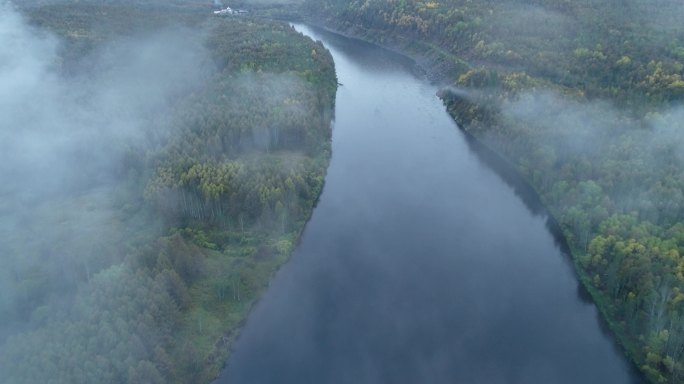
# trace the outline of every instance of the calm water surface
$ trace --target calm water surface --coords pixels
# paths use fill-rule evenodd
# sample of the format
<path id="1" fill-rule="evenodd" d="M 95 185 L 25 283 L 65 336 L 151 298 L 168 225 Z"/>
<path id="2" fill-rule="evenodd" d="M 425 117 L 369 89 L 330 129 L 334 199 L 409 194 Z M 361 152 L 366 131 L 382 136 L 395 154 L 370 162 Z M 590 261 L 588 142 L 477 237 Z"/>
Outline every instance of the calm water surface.
<path id="1" fill-rule="evenodd" d="M 341 86 L 338 91 L 333 140 L 333 155 L 321 199 L 291 261 L 281 269 L 251 316 L 218 383 L 460 383 L 467 384 L 630 383 L 638 381 L 608 335 L 602 329 L 594 306 L 581 298 L 571 265 L 548 229 L 545 216 L 533 213 L 499 176 L 479 160 L 435 96 L 436 88 L 419 75 L 408 60 L 374 46 L 297 24 L 297 29 L 325 44 L 333 53 Z"/>

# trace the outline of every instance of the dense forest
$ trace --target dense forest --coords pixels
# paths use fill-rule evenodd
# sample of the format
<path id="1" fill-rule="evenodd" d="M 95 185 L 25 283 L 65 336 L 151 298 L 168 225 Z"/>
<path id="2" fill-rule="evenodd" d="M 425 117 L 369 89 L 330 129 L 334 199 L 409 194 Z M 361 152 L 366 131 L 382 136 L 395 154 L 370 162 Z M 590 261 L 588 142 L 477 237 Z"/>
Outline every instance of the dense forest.
<path id="1" fill-rule="evenodd" d="M 330 153 L 330 126 L 337 84 L 332 59 L 322 45 L 304 38 L 286 24 L 259 19 L 253 16 L 300 17 L 409 53 L 446 86 L 439 96 L 462 129 L 502 155 L 524 176 L 560 225 L 572 251 L 577 273 L 627 354 L 652 383 L 684 383 L 684 141 L 684 5 L 675 0 L 637 0 L 580 2 L 564 0 L 435 0 L 305 0 L 302 9 L 292 8 L 289 0 L 249 0 L 229 2 L 234 7 L 250 6 L 250 17 L 211 18 L 212 2 L 197 0 L 62 1 L 24 0 L 16 7 L 0 2 L 0 45 L 0 89 L 0 171 L 1 253 L 5 266 L 0 272 L 0 375 L 6 383 L 209 382 L 224 363 L 238 329 L 274 272 L 287 260 L 320 193 Z"/>
<path id="2" fill-rule="evenodd" d="M 440 94 L 450 112 L 461 128 L 504 156 L 525 177 L 560 224 L 571 249 L 578 274 L 627 353 L 652 383 L 684 383 L 684 107 L 684 92 L 684 7 L 681 2 L 665 0 L 642 0 L 578 2 L 559 0 L 504 1 L 327 0 L 306 2 L 305 9 L 313 21 L 408 53 L 430 69 L 438 81 L 448 84 Z"/>
<path id="3" fill-rule="evenodd" d="M 275 271 L 287 260 L 321 192 L 330 153 L 331 121 L 337 83 L 332 57 L 322 45 L 302 36 L 287 24 L 246 17 L 220 18 L 211 16 L 211 2 L 110 2 L 86 1 L 80 3 L 31 0 L 18 7 L 0 3 L 0 62 L 0 110 L 5 117 L 0 125 L 2 167 L 0 245 L 4 265 L 0 273 L 0 376 L 3 383 L 169 383 L 210 382 L 225 362 L 238 328 Z"/>

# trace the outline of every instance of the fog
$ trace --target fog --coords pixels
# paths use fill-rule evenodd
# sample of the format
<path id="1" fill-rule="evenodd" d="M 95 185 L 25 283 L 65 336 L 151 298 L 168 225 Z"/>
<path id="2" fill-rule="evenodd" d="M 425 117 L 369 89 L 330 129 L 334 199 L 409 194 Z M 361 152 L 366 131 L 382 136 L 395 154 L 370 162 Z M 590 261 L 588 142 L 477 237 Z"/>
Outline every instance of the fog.
<path id="1" fill-rule="evenodd" d="M 400 371 L 386 373 L 416 345 L 423 355 L 404 367 L 417 379 L 445 380 L 460 375 L 472 382 L 543 382 L 580 377 L 629 377 L 627 367 L 597 326 L 595 309 L 576 298 L 576 281 L 541 218 L 530 214 L 510 189 L 476 160 L 432 96 L 435 91 L 386 63 L 394 59 L 383 58 L 371 76 L 358 75 L 357 95 L 350 97 L 355 82 L 344 80 L 348 99 L 356 100 L 346 118 L 359 136 L 338 136 L 336 175 L 326 187 L 329 192 L 317 221 L 322 224 L 302 250 L 318 275 L 308 287 L 272 292 L 246 334 L 259 340 L 271 334 L 258 331 L 260 324 L 272 332 L 283 332 L 275 350 L 303 365 L 334 351 L 328 340 L 341 341 L 352 353 L 315 368 L 320 378 L 337 374 L 377 383 L 383 377 L 402 378 Z M 155 292 L 157 281 L 138 275 L 130 276 L 122 263 L 130 251 L 135 230 L 153 231 L 158 222 L 138 213 L 125 202 L 141 198 L 129 186 L 144 176 L 126 172 L 125 161 L 145 161 L 173 135 L 173 110 L 216 71 L 203 47 L 205 35 L 195 30 L 173 28 L 110 40 L 66 63 L 60 52 L 70 49 L 69 42 L 31 26 L 8 2 L 0 4 L 0 16 L 0 196 L 0 332 L 0 376 L 10 381 L 40 364 L 96 351 L 113 360 L 122 350 L 139 363 L 153 359 L 140 342 L 165 338 L 164 330 L 148 328 L 143 318 L 134 333 L 106 319 L 136 319 L 146 309 L 173 311 L 167 292 Z M 583 102 L 548 90 L 525 93 L 501 106 L 502 116 L 540 134 L 534 148 L 549 149 L 555 159 L 615 157 L 632 170 L 684 165 L 684 107 L 669 108 L 637 121 L 606 101 Z M 240 97 L 250 92 L 265 93 L 260 106 L 278 107 L 289 91 L 303 87 L 301 78 L 261 75 L 242 75 L 230 80 Z M 534 21 L 526 25 L 500 20 L 504 29 L 526 36 L 573 33 L 574 21 L 540 7 L 521 8 L 515 17 Z M 648 201 L 657 201 L 647 182 L 634 178 L 614 198 L 624 211 L 644 209 Z M 269 150 L 277 127 L 256 127 L 244 149 Z M 260 344 L 244 348 L 245 367 L 267 377 L 273 373 L 261 367 Z M 311 343 L 294 349 L 274 314 L 280 314 Z M 106 342 L 86 348 L 75 340 L 85 332 L 104 335 Z M 302 106 L 294 104 L 281 109 L 296 122 L 308 116 Z M 570 358 L 546 359 L 549 350 L 571 345 Z M 310 277 L 307 271 L 281 280 L 280 287 L 298 284 Z M 400 99 L 408 91 L 428 100 L 417 114 L 415 99 Z M 529 357 L 516 349 L 523 344 L 536 350 Z M 367 337 L 351 338 L 358 326 L 365 327 Z M 455 355 L 466 369 L 459 373 L 450 359 Z M 386 102 L 385 106 L 368 108 L 377 99 Z M 369 137 L 366 131 L 379 127 L 385 128 Z M 333 336 L 322 341 L 314 331 Z M 129 374 L 117 368 L 106 368 L 121 375 Z M 114 297 L 115 301 L 97 301 L 98 297 Z M 454 327 L 453 319 L 462 320 L 462 328 Z M 355 374 L 352 363 L 364 368 Z M 481 361 L 469 361 L 467 353 Z M 412 130 L 427 125 L 431 130 Z"/>
<path id="2" fill-rule="evenodd" d="M 0 236 L 3 240 L 0 248 L 0 356 L 6 353 L 4 342 L 7 336 L 63 317 L 79 287 L 94 278 L 100 270 L 122 261 L 127 251 L 126 245 L 137 228 L 154 224 L 136 217 L 125 222 L 120 212 L 126 198 L 136 199 L 126 194 L 125 183 L 136 177 L 122 172 L 122 164 L 132 152 L 145 154 L 152 151 L 171 134 L 169 122 L 174 104 L 208 78 L 214 70 L 204 46 L 204 36 L 201 32 L 180 28 L 170 28 L 137 36 L 112 38 L 92 50 L 80 53 L 75 63 L 65 63 L 60 52 L 74 48 L 52 34 L 32 27 L 10 2 L 1 2 L 0 7 L 0 170 Z M 87 308 L 71 313 L 76 322 L 79 313 L 88 313 Z M 0 377 L 6 377 L 3 373 L 7 359 L 0 362 Z M 40 321 L 36 320 L 38 306 L 42 306 Z"/>
<path id="3" fill-rule="evenodd" d="M 163 120 L 175 98 L 183 95 L 203 78 L 209 76 L 207 56 L 202 47 L 202 35 L 190 30 L 169 30 L 133 38 L 121 38 L 91 52 L 74 65 L 82 70 L 76 75 L 68 78 L 60 75 L 61 58 L 56 53 L 61 43 L 53 36 L 28 26 L 11 6 L 4 5 L 0 28 L 1 58 L 5 64 L 0 69 L 0 110 L 5 118 L 0 123 L 3 149 L 1 155 L 3 175 L 10 171 L 21 178 L 6 178 L 13 183 L 2 185 L 4 190 L 17 183 L 22 195 L 29 191 L 48 190 L 72 187 L 67 183 L 85 174 L 102 178 L 101 171 L 117 162 L 124 145 L 149 139 L 149 135 L 164 127 Z"/>
<path id="4" fill-rule="evenodd" d="M 85 383 L 160 383 L 205 370 L 206 356 L 193 350 L 207 340 L 195 333 L 194 320 L 204 321 L 205 302 L 189 309 L 188 285 L 213 284 L 217 270 L 203 270 L 207 251 L 186 239 L 210 225 L 229 233 L 240 215 L 240 231 L 269 231 L 261 221 L 261 201 L 250 207 L 231 201 L 230 213 L 204 214 L 215 207 L 200 191 L 191 190 L 182 205 L 173 194 L 181 188 L 163 172 L 179 170 L 187 161 L 234 166 L 240 180 L 231 180 L 232 197 L 271 182 L 285 174 L 323 172 L 310 164 L 307 150 L 320 151 L 327 131 L 322 101 L 323 94 L 288 65 L 265 56 L 256 46 L 270 32 L 269 25 L 258 26 L 211 16 L 212 1 L 206 0 L 206 15 L 187 10 L 167 13 L 144 7 L 81 7 L 65 2 L 64 6 L 28 10 L 25 17 L 10 3 L 3 3 L 0 15 L 0 112 L 5 118 L 0 124 L 0 198 L 0 263 L 0 381 L 10 384 L 48 382 Z M 291 230 L 289 212 L 282 214 L 275 237 Z M 287 152 L 283 157 L 262 162 L 259 154 L 272 151 Z M 213 316 L 210 330 L 216 338 L 226 325 Z M 278 203 L 304 204 L 305 198 L 293 193 Z M 283 26 L 273 32 L 284 39 L 296 36 Z M 167 208 L 155 188 L 171 195 Z M 251 247 L 222 243 L 222 247 L 249 251 Z M 264 71 L 245 67 L 267 60 Z M 304 214 L 293 210 L 291 223 L 304 219 Z M 221 265 L 231 273 L 237 263 Z M 52 34 L 35 26 L 45 25 L 56 33 Z M 226 34 L 248 32 L 237 38 Z M 243 313 L 231 307 L 230 315 Z M 191 28 L 172 25 L 176 21 Z M 242 212 L 252 214 L 243 221 Z M 245 301 L 257 294 L 248 292 Z M 285 60 L 295 55 L 286 51 Z"/>
<path id="5" fill-rule="evenodd" d="M 493 16 L 492 25 L 495 29 L 495 34 L 505 41 L 523 41 L 529 38 L 535 38 L 536 45 L 543 44 L 545 45 L 551 42 L 558 44 L 565 36 L 571 36 L 576 33 L 580 25 L 573 18 L 558 12 L 539 6 L 524 4 L 510 4 L 503 12 L 497 13 Z"/>
<path id="6" fill-rule="evenodd" d="M 595 154 L 613 144 L 623 135 L 634 135 L 639 142 L 640 152 L 655 153 L 666 142 L 677 152 L 681 153 L 684 142 L 684 120 L 681 119 L 684 112 L 684 107 L 680 106 L 661 109 L 647 114 L 642 118 L 635 118 L 629 111 L 625 111 L 604 100 L 583 101 L 576 98 L 571 98 L 550 90 L 524 92 L 514 99 L 503 103 L 502 110 L 504 116 L 533 126 L 537 129 L 546 129 L 549 141 L 560 147 L 562 142 L 570 154 L 577 154 L 583 152 Z"/>
<path id="7" fill-rule="evenodd" d="M 557 81 L 556 85 L 507 79 L 503 80 L 508 98 L 492 97 L 503 92 L 497 88 L 487 88 L 482 84 L 468 84 L 468 88 L 444 87 L 445 91 L 476 104 L 485 104 L 500 113 L 501 129 L 483 129 L 475 135 L 502 152 L 514 156 L 513 163 L 520 163 L 527 178 L 547 192 L 548 204 L 562 211 L 572 198 L 560 201 L 552 183 L 564 179 L 576 183 L 596 181 L 610 198 L 609 207 L 623 213 L 637 213 L 647 220 L 674 223 L 684 206 L 680 182 L 684 141 L 681 104 L 639 105 L 635 100 L 640 98 L 657 100 L 677 97 L 675 92 L 666 93 L 680 86 L 675 80 L 680 74 L 679 64 L 673 62 L 673 57 L 679 57 L 684 5 L 676 1 L 646 1 L 636 0 L 619 3 L 599 3 L 588 6 L 573 4 L 563 13 L 554 10 L 554 5 L 545 6 L 513 3 L 490 13 L 491 41 L 486 39 L 475 47 L 475 51 L 486 58 L 491 55 L 498 66 L 495 70 L 504 78 L 506 73 L 525 73 Z M 632 63 L 631 72 L 618 69 L 616 53 L 632 56 L 638 64 Z M 602 52 L 599 59 L 583 56 L 577 52 L 594 50 Z M 667 79 L 649 89 L 642 84 L 660 76 Z M 649 63 L 649 51 L 659 58 Z M 642 66 L 641 72 L 633 71 L 636 65 Z M 608 98 L 613 94 L 615 102 Z"/>
<path id="8" fill-rule="evenodd" d="M 602 100 L 582 101 L 548 90 L 523 93 L 514 99 L 504 102 L 501 107 L 502 115 L 505 120 L 514 122 L 513 128 L 515 140 L 529 140 L 522 145 L 534 149 L 532 159 L 536 160 L 535 167 L 546 172 L 557 172 L 558 164 L 571 164 L 579 172 L 576 181 L 595 180 L 601 182 L 616 208 L 625 213 L 638 212 L 646 219 L 674 223 L 684 204 L 682 193 L 676 185 L 681 180 L 673 179 L 684 166 L 684 107 L 678 106 L 665 108 L 637 118 L 631 113 Z M 583 161 L 598 165 L 595 172 L 580 171 Z M 513 144 L 498 142 L 495 133 L 486 138 L 500 148 Z"/>

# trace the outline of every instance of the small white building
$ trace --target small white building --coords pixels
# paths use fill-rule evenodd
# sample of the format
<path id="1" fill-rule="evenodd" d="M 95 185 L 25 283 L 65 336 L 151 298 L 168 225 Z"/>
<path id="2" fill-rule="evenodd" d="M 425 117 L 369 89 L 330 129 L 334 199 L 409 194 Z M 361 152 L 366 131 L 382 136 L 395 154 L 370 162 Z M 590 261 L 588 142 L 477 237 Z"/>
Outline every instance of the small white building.
<path id="1" fill-rule="evenodd" d="M 222 16 L 246 14 L 248 12 L 244 10 L 235 10 L 229 7 L 227 7 L 224 9 L 213 11 L 214 15 Z"/>

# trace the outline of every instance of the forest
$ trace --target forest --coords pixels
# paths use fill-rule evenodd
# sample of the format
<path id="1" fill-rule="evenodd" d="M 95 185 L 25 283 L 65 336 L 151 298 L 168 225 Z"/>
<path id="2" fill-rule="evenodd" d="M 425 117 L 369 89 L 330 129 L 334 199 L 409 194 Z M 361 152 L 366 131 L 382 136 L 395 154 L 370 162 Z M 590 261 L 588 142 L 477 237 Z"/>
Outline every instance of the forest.
<path id="1" fill-rule="evenodd" d="M 209 382 L 224 364 L 240 326 L 275 272 L 289 257 L 321 191 L 330 154 L 331 125 L 337 81 L 332 58 L 322 45 L 302 37 L 286 24 L 255 17 L 302 18 L 406 53 L 417 59 L 444 88 L 439 95 L 460 128 L 505 157 L 529 183 L 561 227 L 578 274 L 623 349 L 651 383 L 684 383 L 684 166 L 684 5 L 674 0 L 639 0 L 579 2 L 564 0 L 433 0 L 304 0 L 301 8 L 292 8 L 289 1 L 234 1 L 232 7 L 253 6 L 251 17 L 213 19 L 209 2 L 198 0 L 63 1 L 25 0 L 15 6 L 0 3 L 0 44 L 21 53 L 0 58 L 0 114 L 0 172 L 5 178 L 0 186 L 0 251 L 6 264 L 0 272 L 0 373 L 5 383 L 125 383 Z"/>
<path id="2" fill-rule="evenodd" d="M 273 274 L 289 257 L 321 191 L 330 154 L 331 125 L 337 81 L 331 55 L 321 44 L 311 41 L 285 23 L 253 18 L 213 18 L 210 2 L 62 2 L 31 0 L 17 6 L 0 3 L 0 45 L 23 49 L 0 54 L 5 66 L 0 68 L 0 110 L 7 119 L 0 124 L 2 166 L 0 248 L 4 264 L 0 274 L 0 375 L 3 383 L 182 383 L 211 381 L 223 367 L 238 330 Z"/>
<path id="3" fill-rule="evenodd" d="M 434 80 L 445 85 L 439 95 L 461 128 L 506 158 L 536 191 L 553 217 L 559 222 L 572 253 L 576 270 L 625 352 L 651 383 L 684 383 L 684 110 L 684 26 L 684 7 L 681 2 L 665 0 L 642 0 L 578 2 L 557 0 L 501 1 L 323 0 L 305 2 L 304 11 L 313 22 L 407 53 L 430 71 Z"/>

